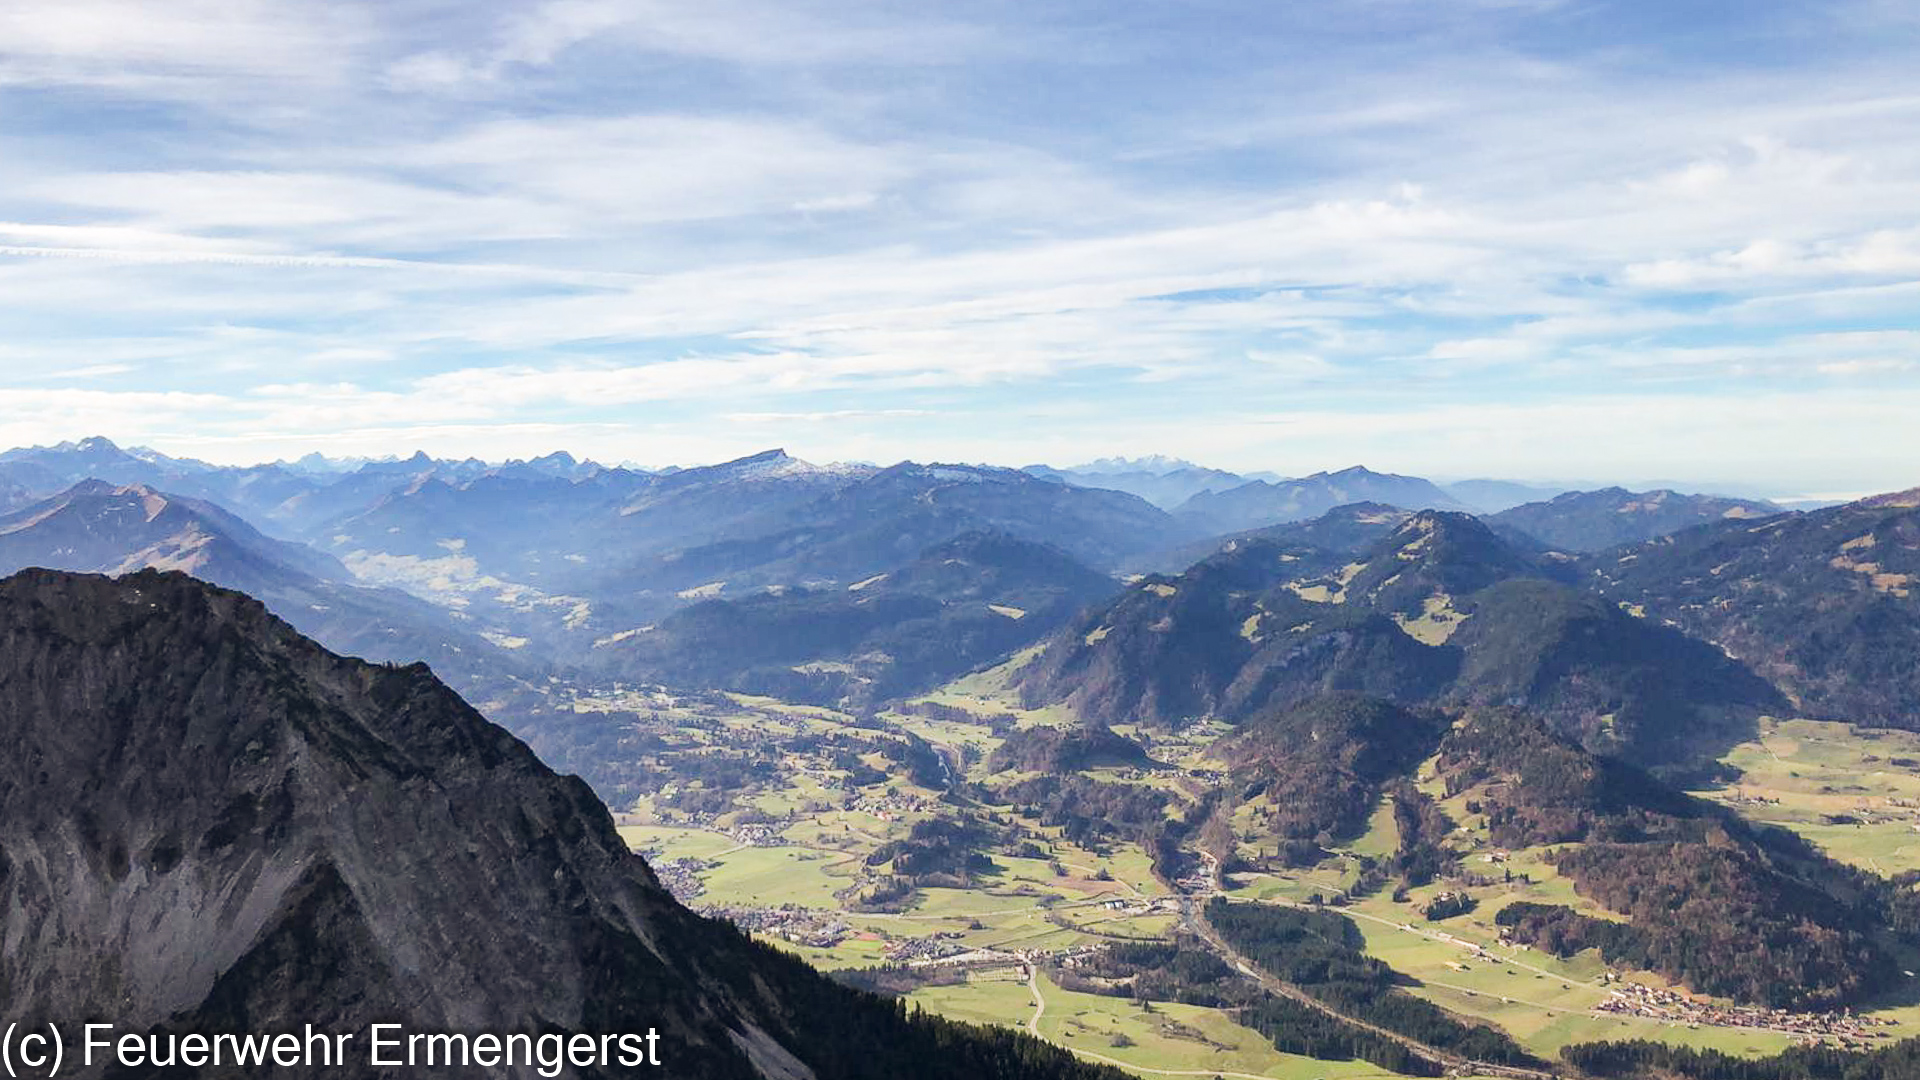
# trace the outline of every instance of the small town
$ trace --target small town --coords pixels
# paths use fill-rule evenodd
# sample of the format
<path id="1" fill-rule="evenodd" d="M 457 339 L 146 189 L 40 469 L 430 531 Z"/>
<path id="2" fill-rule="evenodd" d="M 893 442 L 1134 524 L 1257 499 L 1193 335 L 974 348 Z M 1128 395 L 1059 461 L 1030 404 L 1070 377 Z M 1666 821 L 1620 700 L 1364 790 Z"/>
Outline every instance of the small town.
<path id="1" fill-rule="evenodd" d="M 1596 1008 L 1598 1012 L 1660 1020 L 1695 1027 L 1737 1027 L 1788 1032 L 1811 1041 L 1835 1040 L 1846 1044 L 1890 1036 L 1881 1029 L 1898 1025 L 1896 1020 L 1855 1015 L 1850 1012 L 1797 1013 L 1779 1009 L 1717 1004 L 1697 1000 L 1681 992 L 1633 983 L 1619 983 Z"/>

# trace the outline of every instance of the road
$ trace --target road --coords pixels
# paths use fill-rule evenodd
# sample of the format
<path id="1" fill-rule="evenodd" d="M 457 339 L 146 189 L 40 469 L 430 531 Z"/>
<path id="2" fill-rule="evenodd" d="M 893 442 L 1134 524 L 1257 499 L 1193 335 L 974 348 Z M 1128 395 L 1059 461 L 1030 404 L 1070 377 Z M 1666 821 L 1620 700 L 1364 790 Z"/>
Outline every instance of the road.
<path id="1" fill-rule="evenodd" d="M 1517 1078 L 1521 1080 L 1555 1080 L 1557 1074 L 1548 1071 L 1472 1060 L 1428 1045 L 1412 1038 L 1346 1014 L 1299 989 L 1264 972 L 1227 944 L 1207 921 L 1195 902 L 1190 900 L 1183 906 L 1188 927 L 1238 971 L 1256 980 L 1264 989 L 1347 1024 L 1400 1044 L 1415 1056 L 1445 1070 L 1465 1068 L 1482 1075 Z"/>
<path id="2" fill-rule="evenodd" d="M 1502 963 L 1567 983 L 1598 989 L 1605 989 L 1600 983 L 1577 978 L 1528 964 L 1511 956 L 1495 956 L 1486 945 L 1452 935 L 1412 928 L 1411 924 L 1401 923 L 1350 908 L 1341 908 L 1340 913 L 1351 918 L 1363 919 L 1418 935 L 1443 944 L 1453 944 L 1470 953 L 1493 956 Z M 1312 906 L 1281 898 L 1274 898 L 1271 902 L 1285 906 L 1308 909 Z"/>
<path id="3" fill-rule="evenodd" d="M 1125 1069 L 1134 1072 L 1160 1076 L 1233 1078 L 1237 1080 L 1272 1080 L 1272 1076 L 1217 1069 L 1191 1070 L 1170 1070 L 1149 1068 L 1079 1048 L 1056 1044 L 1084 1059 Z M 1039 1029 L 1039 1023 L 1045 1012 L 1046 1004 L 1040 990 L 1037 968 L 1029 965 L 1026 970 L 1028 984 L 1036 1010 L 1026 1023 L 1028 1033 L 1047 1042 Z M 1384 1072 L 1347 1077 L 1346 1080 L 1405 1080 L 1400 1074 Z"/>
<path id="4" fill-rule="evenodd" d="M 1039 1022 L 1045 1012 L 1045 1001 L 1040 991 L 1037 967 L 1029 964 L 1025 969 L 1027 980 L 1036 1011 L 1027 1021 L 1028 1032 L 1036 1038 L 1044 1039 L 1039 1029 Z"/>

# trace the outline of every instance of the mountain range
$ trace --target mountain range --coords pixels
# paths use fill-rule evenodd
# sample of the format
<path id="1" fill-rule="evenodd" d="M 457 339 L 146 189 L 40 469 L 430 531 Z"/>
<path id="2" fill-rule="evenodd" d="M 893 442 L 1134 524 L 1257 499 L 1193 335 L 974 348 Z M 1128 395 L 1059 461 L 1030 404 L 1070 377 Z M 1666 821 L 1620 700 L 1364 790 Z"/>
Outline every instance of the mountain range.
<path id="1" fill-rule="evenodd" d="M 1089 605 L 1118 590 L 1119 584 L 1054 548 L 995 532 L 972 532 L 932 546 L 902 566 L 844 586 L 777 588 L 736 600 L 711 599 L 679 609 L 654 624 L 601 644 L 603 666 L 629 679 L 680 686 L 713 687 L 859 709 L 939 685 L 1035 642 Z"/>
<path id="2" fill-rule="evenodd" d="M 1147 576 L 1062 628 L 1017 678 L 1028 704 L 1066 703 L 1083 715 L 1177 727 L 1202 716 L 1244 717 L 1330 692 L 1359 692 L 1407 704 L 1525 702 L 1589 748 L 1651 763 L 1685 760 L 1696 750 L 1738 739 L 1754 716 L 1783 703 L 1774 688 L 1716 648 L 1659 623 L 1638 618 L 1575 584 L 1581 577 L 1567 557 L 1519 550 L 1469 514 L 1427 510 L 1401 520 L 1363 550 L 1347 553 L 1266 538 L 1242 540 L 1177 576 Z"/>
<path id="3" fill-rule="evenodd" d="M 337 560 L 309 546 L 265 536 L 234 514 L 203 500 L 162 493 L 144 485 L 117 486 L 102 480 L 85 480 L 58 495 L 0 516 L 0 575 L 31 567 L 120 575 L 143 569 L 175 570 L 253 595 L 297 628 L 339 651 L 379 661 L 428 661 L 446 677 L 482 693 L 527 670 L 523 661 L 459 622 L 450 612 L 400 590 L 364 586 Z"/>
<path id="4" fill-rule="evenodd" d="M 1373 472 L 1359 465 L 1336 472 L 1320 472 L 1298 479 L 1278 481 L 1255 480 L 1222 491 L 1197 493 L 1175 509 L 1175 514 L 1199 530 L 1215 534 L 1230 533 L 1272 524 L 1315 518 L 1336 507 L 1359 502 L 1376 502 L 1411 510 L 1439 509 L 1471 512 L 1475 509 L 1423 478 Z"/>
<path id="5" fill-rule="evenodd" d="M 1281 479 L 1273 476 L 1246 476 L 1163 456 L 1137 459 L 1103 459 L 1083 465 L 1061 469 L 1043 465 L 1028 466 L 1025 470 L 1033 475 L 1071 485 L 1116 490 L 1136 495 L 1162 509 L 1172 511 L 1197 494 L 1227 490 L 1257 479 Z"/>
<path id="6" fill-rule="evenodd" d="M 1714 644 L 1781 687 L 1798 711 L 1816 717 L 1920 729 L 1920 671 L 1912 662 L 1920 650 L 1920 488 L 1805 513 L 1719 520 L 1651 541 L 1590 556 L 1582 563 L 1593 587 L 1611 600 Z"/>
<path id="7" fill-rule="evenodd" d="M 1614 487 L 1592 491 L 1563 493 L 1547 501 L 1523 504 L 1492 515 L 1487 520 L 1498 530 L 1508 530 L 1562 551 L 1588 553 L 1665 536 L 1692 526 L 1727 519 L 1755 519 L 1779 513 L 1781 508 L 1767 502 L 1703 495 L 1683 495 L 1667 489 L 1636 493 Z"/>
<path id="8" fill-rule="evenodd" d="M 996 857 L 1051 861 L 1055 827 L 1090 843 L 1140 843 L 1162 884 L 1326 864 L 1330 850 L 1393 817 L 1384 850 L 1349 853 L 1353 896 L 1467 880 L 1458 846 L 1537 849 L 1584 902 L 1534 891 L 1493 916 L 1512 939 L 1559 956 L 1586 950 L 1703 993 L 1788 1009 L 1834 1009 L 1898 987 L 1920 937 L 1914 890 L 1674 786 L 1726 779 L 1722 756 L 1770 716 L 1920 728 L 1920 488 L 1805 512 L 1721 496 L 1599 488 L 1488 509 L 1527 490 L 1500 480 L 1445 485 L 1357 468 L 1299 478 L 1247 477 L 1160 458 L 1021 470 L 958 464 L 812 465 L 777 449 L 710 466 L 648 472 L 553 455 L 503 464 L 414 458 L 219 467 L 95 440 L 0 454 L 0 768 L 0 1009 L 26 1020 L 98 1016 L 149 1034 L 391 1022 L 432 1031 L 518 1030 L 559 1036 L 657 1027 L 670 1076 L 796 1080 L 903 1076 L 1116 1077 L 1026 1036 L 938 1021 L 846 987 L 675 902 L 583 781 L 557 776 L 493 716 L 568 763 L 621 759 L 686 814 L 765 825 L 781 800 L 732 805 L 728 776 L 776 775 L 802 747 L 836 764 L 805 798 L 843 813 L 915 814 L 862 864 L 861 903 L 994 874 Z M 762 707 L 716 690 L 850 712 L 741 751 L 751 712 L 669 746 L 631 702 Z M 959 708 L 957 677 L 992 670 L 969 684 L 1009 689 L 994 716 Z M 934 798 L 880 788 L 896 763 Z M 624 704 L 583 722 L 572 693 Z M 930 742 L 967 727 L 963 748 Z"/>
<path id="9" fill-rule="evenodd" d="M 18 505 L 0 520 L 0 570 L 34 566 L 112 573 L 174 567 L 253 594 L 330 647 L 379 660 L 422 660 L 487 700 L 476 679 L 561 665 L 592 676 L 779 692 L 862 708 L 923 690 L 1053 635 L 1022 681 L 1025 694 L 1162 722 L 1217 712 L 1232 716 L 1329 688 L 1363 689 L 1402 701 L 1483 700 L 1515 688 L 1593 746 L 1603 734 L 1630 748 L 1673 719 L 1751 710 L 1762 696 L 1721 677 L 1728 653 L 1804 708 L 1886 723 L 1912 723 L 1906 675 L 1883 642 L 1912 633 L 1902 498 L 1792 515 L 1752 500 L 1616 489 L 1568 493 L 1473 520 L 1439 484 L 1357 468 L 1291 480 L 1248 479 L 1165 459 L 1099 462 L 1060 474 L 964 465 L 811 465 L 776 449 L 712 466 L 651 472 L 598 466 L 563 453 L 502 465 L 428 458 L 219 467 L 96 439 L 0 454 L 0 483 Z M 1205 480 L 1170 511 L 1095 480 L 1135 474 Z M 1663 649 L 1690 657 L 1703 641 L 1722 656 L 1661 666 Z M 1866 682 L 1841 674 L 1877 661 L 1886 677 Z M 1124 589 L 1116 579 L 1145 569 L 1151 576 Z M 1531 620 L 1533 640 L 1508 627 Z"/>

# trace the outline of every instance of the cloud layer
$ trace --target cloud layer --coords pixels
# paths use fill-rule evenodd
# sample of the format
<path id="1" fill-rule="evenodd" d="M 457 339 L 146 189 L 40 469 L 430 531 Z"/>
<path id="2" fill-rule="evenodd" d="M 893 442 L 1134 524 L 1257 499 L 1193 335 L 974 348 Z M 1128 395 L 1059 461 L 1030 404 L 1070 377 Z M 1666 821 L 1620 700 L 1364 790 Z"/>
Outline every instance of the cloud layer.
<path id="1" fill-rule="evenodd" d="M 322 451 L 529 454 L 559 446 L 654 464 L 710 459 L 781 442 L 806 456 L 1058 462 L 1156 450 L 1284 473 L 1366 462 L 1428 473 L 1742 480 L 1785 491 L 1910 485 L 1920 442 L 1920 179 L 1919 25 L 1888 4 L 1755 5 L 1720 23 L 1651 3 L 1311 4 L 1048 5 L 571 0 L 517 4 L 18 1 L 0 20 L 0 443 L 45 441 L 97 432 L 226 461 Z"/>

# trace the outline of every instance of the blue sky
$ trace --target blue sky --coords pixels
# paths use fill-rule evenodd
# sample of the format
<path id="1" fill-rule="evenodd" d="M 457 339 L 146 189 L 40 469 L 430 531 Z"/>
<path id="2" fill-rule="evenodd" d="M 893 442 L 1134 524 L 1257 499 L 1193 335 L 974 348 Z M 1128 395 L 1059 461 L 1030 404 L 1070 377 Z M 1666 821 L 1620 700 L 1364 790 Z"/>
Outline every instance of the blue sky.
<path id="1" fill-rule="evenodd" d="M 0 445 L 100 434 L 219 461 L 412 451 L 503 458 L 557 449 L 652 464 L 710 461 L 778 444 L 812 459 L 1070 462 L 1144 452 L 1292 474 L 1356 463 L 1427 475 L 1742 480 L 1786 493 L 1862 491 L 1920 484 L 1920 7 L 1907 2 L 1624 4 L 1542 0 L 933 4 L 794 0 L 559 0 L 543 3 L 12 0 L 0 10 Z"/>

